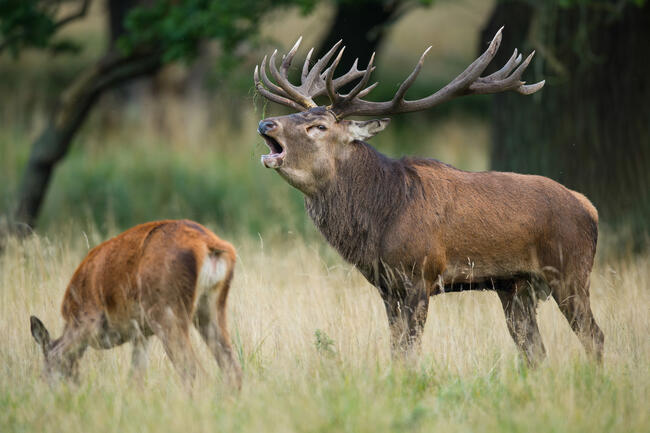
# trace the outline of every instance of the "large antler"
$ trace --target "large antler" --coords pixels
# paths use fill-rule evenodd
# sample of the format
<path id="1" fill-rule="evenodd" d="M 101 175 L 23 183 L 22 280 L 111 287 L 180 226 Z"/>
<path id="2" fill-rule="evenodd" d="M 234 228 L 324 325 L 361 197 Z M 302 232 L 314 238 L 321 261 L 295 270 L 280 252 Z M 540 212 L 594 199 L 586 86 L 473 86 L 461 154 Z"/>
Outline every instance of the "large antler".
<path id="1" fill-rule="evenodd" d="M 311 69 L 309 68 L 313 47 L 308 53 L 303 65 L 300 86 L 295 86 L 288 80 L 288 70 L 302 40 L 301 36 L 289 52 L 283 57 L 279 71 L 276 64 L 277 49 L 274 51 L 269 60 L 270 71 L 277 84 L 273 83 L 268 77 L 266 71 L 267 56 L 263 57 L 261 67 L 255 66 L 254 79 L 257 90 L 265 97 L 270 100 L 299 110 L 309 109 L 317 106 L 313 98 L 331 92 L 351 82 L 365 74 L 368 70 L 357 70 L 357 58 L 349 71 L 339 78 L 332 80 L 331 76 L 339 61 L 345 47 L 341 49 L 333 65 L 327 69 L 323 70 L 340 46 L 342 41 L 337 42 L 322 58 L 317 61 Z M 325 81 L 325 76 L 329 77 L 329 86 Z"/>
<path id="2" fill-rule="evenodd" d="M 308 71 L 308 65 L 313 49 L 309 53 L 303 67 L 301 86 L 297 87 L 290 84 L 287 78 L 287 71 L 302 39 L 301 37 L 288 54 L 284 57 L 280 71 L 276 68 L 275 61 L 276 50 L 270 58 L 271 71 L 278 85 L 271 82 L 265 74 L 266 56 L 262 62 L 262 80 L 267 89 L 260 82 L 258 68 L 255 69 L 255 81 L 258 91 L 264 96 L 271 100 L 300 110 L 315 107 L 314 97 L 327 93 L 331 102 L 330 109 L 340 118 L 352 115 L 370 116 L 394 114 L 424 110 L 462 95 L 495 93 L 512 90 L 525 95 L 533 94 L 544 86 L 545 80 L 528 86 L 520 78 L 532 59 L 534 51 L 521 63 L 522 57 L 516 49 L 511 57 L 501 69 L 485 78 L 480 76 L 495 56 L 502 38 L 502 27 L 496 34 L 486 51 L 471 64 L 459 75 L 447 85 L 430 96 L 415 100 L 405 100 L 404 96 L 415 80 L 422 67 L 424 58 L 431 48 L 425 50 L 413 71 L 401 85 L 392 99 L 383 103 L 362 100 L 378 83 L 367 86 L 373 69 L 374 52 L 365 71 L 356 70 L 357 60 L 349 71 L 337 79 L 333 78 L 334 72 L 340 61 L 345 47 L 341 49 L 329 68 L 321 72 L 340 45 L 340 41 Z M 348 94 L 342 95 L 337 92 L 340 87 L 358 78 L 362 78 Z"/>

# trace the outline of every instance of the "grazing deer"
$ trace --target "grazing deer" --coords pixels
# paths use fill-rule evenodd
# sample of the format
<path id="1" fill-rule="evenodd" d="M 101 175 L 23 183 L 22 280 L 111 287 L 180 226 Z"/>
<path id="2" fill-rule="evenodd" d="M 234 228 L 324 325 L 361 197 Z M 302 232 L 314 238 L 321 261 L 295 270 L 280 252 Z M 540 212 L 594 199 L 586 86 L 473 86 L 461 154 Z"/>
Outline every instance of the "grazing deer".
<path id="1" fill-rule="evenodd" d="M 78 362 L 88 346 L 98 349 L 108 349 L 130 341 L 133 345 L 132 368 L 134 373 L 141 374 L 146 366 L 147 338 L 155 334 L 161 341 L 166 353 L 185 382 L 190 386 L 196 371 L 196 359 L 192 350 L 189 337 L 190 325 L 194 323 L 230 383 L 239 388 L 241 384 L 241 369 L 233 349 L 227 327 L 226 303 L 235 263 L 235 251 L 232 246 L 201 225 L 189 220 L 151 222 L 134 227 L 92 249 L 74 273 L 65 293 L 61 309 L 65 324 L 62 337 L 51 341 L 48 331 L 38 318 L 31 316 L 31 333 L 42 349 L 45 359 L 45 372 L 48 377 L 55 374 L 76 379 Z"/>
<path id="2" fill-rule="evenodd" d="M 371 102 L 362 99 L 378 84 L 368 85 L 374 62 L 374 53 L 365 70 L 358 70 L 356 62 L 346 74 L 333 78 L 345 46 L 327 68 L 341 41 L 310 68 L 311 50 L 304 63 L 299 87 L 289 82 L 287 73 L 301 40 L 284 56 L 278 70 L 275 51 L 268 62 L 274 82 L 266 74 L 267 57 L 255 68 L 254 79 L 258 92 L 270 100 L 301 112 L 262 120 L 258 129 L 271 151 L 261 159 L 264 166 L 275 169 L 288 183 L 304 193 L 306 210 L 327 241 L 377 288 L 384 302 L 391 331 L 391 344 L 394 355 L 419 347 L 420 336 L 426 320 L 430 295 L 446 292 L 479 289 L 495 289 L 502 304 L 510 334 L 526 360 L 533 365 L 546 356 L 536 321 L 536 301 L 552 295 L 588 353 L 601 361 L 604 337 L 591 312 L 589 298 L 589 278 L 593 263 L 597 239 L 597 212 L 587 198 L 547 178 L 513 173 L 463 171 L 433 159 L 411 158 L 389 159 L 364 142 L 388 126 L 389 119 L 360 121 L 343 119 L 349 116 L 377 116 L 423 110 L 463 95 L 493 93 L 512 90 L 528 96 L 543 87 L 544 81 L 526 86 L 521 77 L 534 53 L 523 60 L 516 50 L 501 70 L 487 76 L 480 76 L 495 55 L 502 37 L 500 29 L 486 50 L 467 69 L 439 91 L 419 100 L 404 100 L 405 94 L 417 77 L 429 48 L 389 102 Z M 327 95 L 332 104 L 319 107 L 314 98 Z M 347 94 L 337 93 L 340 87 L 357 81 Z"/>

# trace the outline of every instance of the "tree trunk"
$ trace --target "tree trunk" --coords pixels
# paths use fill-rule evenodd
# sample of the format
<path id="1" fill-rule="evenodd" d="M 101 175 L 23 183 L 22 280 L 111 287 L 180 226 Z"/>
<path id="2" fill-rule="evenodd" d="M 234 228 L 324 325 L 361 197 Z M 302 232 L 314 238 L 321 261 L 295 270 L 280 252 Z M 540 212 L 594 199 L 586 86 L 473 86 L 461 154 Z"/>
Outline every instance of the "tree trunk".
<path id="1" fill-rule="evenodd" d="M 114 48 L 117 41 L 125 33 L 124 22 L 128 14 L 134 7 L 149 3 L 145 0 L 107 0 L 106 5 L 108 16 L 109 40 L 111 50 Z"/>
<path id="2" fill-rule="evenodd" d="M 650 74 L 650 1 L 638 8 L 629 1 L 618 11 L 586 5 L 564 8 L 542 3 L 536 9 L 524 2 L 499 2 L 481 36 L 480 51 L 500 26 L 505 25 L 504 40 L 493 65 L 503 65 L 515 47 L 537 49 L 538 57 L 524 77 L 529 83 L 545 77 L 548 82 L 542 91 L 530 98 L 512 93 L 495 95 L 492 100 L 492 150 L 491 161 L 493 169 L 545 175 L 587 195 L 599 209 L 601 225 L 632 230 L 626 240 L 636 249 L 647 245 L 647 222 L 650 216 L 650 85 L 647 78 Z"/>
<path id="3" fill-rule="evenodd" d="M 351 1 L 339 0 L 337 4 L 337 9 L 332 23 L 326 36 L 321 43 L 314 59 L 320 59 L 337 41 L 342 40 L 346 48 L 346 54 L 341 60 L 338 70 L 343 71 L 349 70 L 355 58 L 359 58 L 359 68 L 365 67 L 372 53 L 376 51 L 382 40 L 388 27 L 397 19 L 403 10 L 404 1 L 400 0 L 381 1 L 367 0 Z"/>
<path id="4" fill-rule="evenodd" d="M 19 228 L 17 234 L 26 234 L 25 226 L 34 227 L 40 209 L 54 168 L 67 152 L 73 139 L 96 100 L 104 91 L 132 78 L 152 73 L 161 67 L 161 59 L 158 53 L 137 54 L 125 57 L 110 53 L 90 68 L 67 89 L 44 130 L 32 145 L 31 153 L 23 174 L 18 193 L 17 204 L 11 224 Z"/>

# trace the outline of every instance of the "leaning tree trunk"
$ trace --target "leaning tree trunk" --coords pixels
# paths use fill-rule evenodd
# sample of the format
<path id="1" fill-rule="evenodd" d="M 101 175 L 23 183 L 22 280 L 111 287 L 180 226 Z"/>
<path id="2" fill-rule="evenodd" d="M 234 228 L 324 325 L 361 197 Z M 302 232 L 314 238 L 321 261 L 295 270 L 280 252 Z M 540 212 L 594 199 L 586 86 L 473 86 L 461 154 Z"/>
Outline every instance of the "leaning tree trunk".
<path id="1" fill-rule="evenodd" d="M 547 87 L 532 97 L 525 98 L 515 94 L 496 94 L 492 101 L 492 150 L 491 161 L 493 169 L 545 175 L 587 195 L 599 209 L 601 225 L 632 229 L 632 235 L 626 238 L 636 248 L 647 245 L 647 224 L 650 217 L 650 68 L 650 1 L 640 8 L 629 2 L 616 14 L 610 9 L 588 7 L 560 8 L 541 3 L 537 9 L 524 2 L 499 2 L 481 36 L 481 41 L 487 41 L 501 25 L 505 25 L 504 41 L 494 64 L 503 64 L 516 45 L 537 51 L 539 58 L 534 64 L 539 68 L 526 74 L 527 81 L 535 81 L 543 77 L 547 79 Z"/>
<path id="2" fill-rule="evenodd" d="M 152 73 L 161 67 L 161 58 L 159 53 L 134 54 L 126 57 L 111 52 L 90 68 L 64 92 L 63 96 L 51 116 L 44 130 L 32 145 L 32 149 L 19 186 L 16 208 L 11 222 L 18 234 L 27 234 L 25 227 L 33 227 L 44 199 L 54 167 L 64 156 L 68 150 L 74 136 L 86 118 L 89 111 L 97 99 L 104 91 L 132 78 Z"/>

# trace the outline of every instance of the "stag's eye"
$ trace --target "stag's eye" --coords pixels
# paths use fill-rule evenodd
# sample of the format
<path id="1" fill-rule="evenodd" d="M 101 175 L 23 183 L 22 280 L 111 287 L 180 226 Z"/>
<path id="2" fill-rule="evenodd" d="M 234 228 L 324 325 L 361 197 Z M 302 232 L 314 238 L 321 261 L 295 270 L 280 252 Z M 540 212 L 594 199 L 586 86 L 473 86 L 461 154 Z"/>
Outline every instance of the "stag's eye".
<path id="1" fill-rule="evenodd" d="M 328 129 L 323 125 L 317 124 L 319 125 L 313 125 L 307 128 L 308 130 L 313 129 L 317 129 L 321 131 L 325 131 Z"/>

